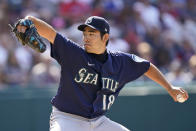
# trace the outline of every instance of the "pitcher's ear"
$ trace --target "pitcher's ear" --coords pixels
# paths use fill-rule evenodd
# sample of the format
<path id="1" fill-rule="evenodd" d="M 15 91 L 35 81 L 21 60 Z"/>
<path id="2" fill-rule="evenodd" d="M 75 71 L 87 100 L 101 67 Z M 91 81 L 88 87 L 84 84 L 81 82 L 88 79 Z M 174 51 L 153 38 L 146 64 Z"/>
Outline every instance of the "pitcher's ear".
<path id="1" fill-rule="evenodd" d="M 109 34 L 107 32 L 105 35 L 104 33 L 103 40 L 105 43 L 109 40 Z"/>

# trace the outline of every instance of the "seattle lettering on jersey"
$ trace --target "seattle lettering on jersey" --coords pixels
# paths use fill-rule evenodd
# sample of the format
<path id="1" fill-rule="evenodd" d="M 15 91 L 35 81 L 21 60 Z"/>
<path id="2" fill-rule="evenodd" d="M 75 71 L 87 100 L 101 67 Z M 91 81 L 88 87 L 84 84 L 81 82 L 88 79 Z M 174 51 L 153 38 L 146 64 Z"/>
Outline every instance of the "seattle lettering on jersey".
<path id="1" fill-rule="evenodd" d="M 96 85 L 97 84 L 98 74 L 95 73 L 95 74 L 87 72 L 87 69 L 83 68 L 81 69 L 80 69 L 74 80 L 78 83 L 95 84 L 93 85 Z"/>
<path id="2" fill-rule="evenodd" d="M 96 73 L 89 73 L 86 68 L 81 68 L 78 72 L 75 78 L 74 77 L 75 82 L 80 83 L 91 84 L 96 85 L 97 83 L 98 78 L 98 74 Z M 117 87 L 118 89 L 119 82 L 116 81 L 110 78 L 107 78 L 103 77 L 102 80 L 103 85 L 103 89 L 107 89 L 113 92 L 116 92 Z"/>
<path id="3" fill-rule="evenodd" d="M 103 89 L 107 89 L 113 92 L 116 92 L 117 87 L 118 89 L 119 82 L 116 81 L 112 79 L 108 78 L 102 78 L 103 88 Z"/>

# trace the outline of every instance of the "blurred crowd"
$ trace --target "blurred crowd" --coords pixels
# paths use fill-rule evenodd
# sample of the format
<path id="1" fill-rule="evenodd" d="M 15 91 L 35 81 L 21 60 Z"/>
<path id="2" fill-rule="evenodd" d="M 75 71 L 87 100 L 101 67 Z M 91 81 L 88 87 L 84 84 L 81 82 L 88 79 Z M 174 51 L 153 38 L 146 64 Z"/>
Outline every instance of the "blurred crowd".
<path id="1" fill-rule="evenodd" d="M 60 73 L 58 64 L 50 58 L 50 46 L 47 40 L 44 41 L 47 43 L 48 50 L 44 53 L 40 54 L 25 46 L 22 46 L 16 39 L 10 31 L 7 23 L 13 23 L 18 19 L 23 18 L 27 15 L 33 15 L 45 21 L 51 25 L 62 34 L 77 42 L 82 46 L 82 33 L 77 30 L 77 26 L 90 16 L 93 15 L 105 17 L 109 22 L 111 26 L 110 42 L 107 48 L 113 51 L 121 51 L 138 55 L 154 63 L 166 76 L 168 80 L 175 84 L 185 84 L 196 80 L 196 0 L 40 0 L 0 0 L 0 88 L 6 85 L 23 85 L 30 84 L 42 86 L 49 84 L 57 83 L 59 81 Z"/>

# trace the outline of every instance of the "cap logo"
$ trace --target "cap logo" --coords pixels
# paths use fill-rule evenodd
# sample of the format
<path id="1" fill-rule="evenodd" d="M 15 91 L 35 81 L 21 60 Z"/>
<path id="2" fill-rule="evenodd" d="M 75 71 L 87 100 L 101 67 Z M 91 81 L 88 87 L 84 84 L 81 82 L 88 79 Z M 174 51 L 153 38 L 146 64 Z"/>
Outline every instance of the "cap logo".
<path id="1" fill-rule="evenodd" d="M 93 18 L 89 18 L 89 20 L 88 18 L 86 23 L 90 24 L 92 22 Z"/>
<path id="2" fill-rule="evenodd" d="M 107 32 L 107 29 L 105 27 L 105 32 Z"/>

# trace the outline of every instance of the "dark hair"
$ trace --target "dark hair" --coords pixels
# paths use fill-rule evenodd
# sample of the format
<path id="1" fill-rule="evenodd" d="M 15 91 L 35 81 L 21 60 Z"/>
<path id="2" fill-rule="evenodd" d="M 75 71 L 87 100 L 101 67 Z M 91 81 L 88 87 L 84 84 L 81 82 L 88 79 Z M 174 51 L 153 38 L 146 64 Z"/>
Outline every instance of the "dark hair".
<path id="1" fill-rule="evenodd" d="M 104 32 L 100 32 L 101 38 L 101 40 L 106 33 Z M 109 42 L 109 38 L 107 42 L 106 41 L 106 46 L 107 46 Z"/>

